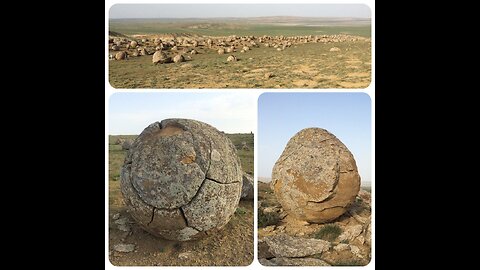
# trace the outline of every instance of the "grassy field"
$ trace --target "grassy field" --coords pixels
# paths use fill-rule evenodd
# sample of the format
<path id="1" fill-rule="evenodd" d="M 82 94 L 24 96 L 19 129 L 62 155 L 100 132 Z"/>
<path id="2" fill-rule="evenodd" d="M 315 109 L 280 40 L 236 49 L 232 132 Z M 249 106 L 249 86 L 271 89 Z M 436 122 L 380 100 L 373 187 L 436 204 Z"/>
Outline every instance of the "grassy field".
<path id="1" fill-rule="evenodd" d="M 199 54 L 195 55 L 188 55 L 192 58 L 184 62 L 159 65 L 152 65 L 152 56 L 133 57 L 126 61 L 109 61 L 109 82 L 115 88 L 366 88 L 371 82 L 371 46 L 370 42 L 359 41 L 330 44 L 311 43 L 295 45 L 282 51 L 262 46 L 243 53 L 234 53 L 239 60 L 235 62 L 226 62 L 227 55 L 218 55 L 215 50 L 204 48 L 198 48 Z M 338 47 L 341 52 L 330 52 L 331 47 Z M 274 75 L 270 78 L 265 78 L 265 74 L 270 72 Z"/>
<path id="2" fill-rule="evenodd" d="M 115 141 L 119 138 L 132 139 L 137 135 L 109 135 L 109 227 L 110 261 L 113 265 L 119 266 L 128 265 L 148 266 L 167 265 L 240 265 L 245 266 L 250 264 L 253 260 L 253 201 L 247 201 L 241 200 L 235 214 L 226 226 L 219 232 L 206 238 L 197 241 L 181 242 L 171 241 L 152 236 L 137 225 L 131 220 L 123 201 L 120 189 L 120 173 L 125 157 L 126 151 L 121 149 L 121 145 L 116 145 Z M 253 173 L 253 134 L 226 134 L 238 149 L 245 141 L 250 150 L 239 150 L 238 154 L 244 171 Z M 116 214 L 128 219 L 128 225 L 131 229 L 127 232 L 120 230 L 112 217 Z M 135 252 L 125 253 L 113 251 L 112 247 L 117 244 L 135 244 Z"/>
<path id="3" fill-rule="evenodd" d="M 251 35 L 257 36 L 266 35 L 284 35 L 288 36 L 301 35 L 317 35 L 346 34 L 370 37 L 371 31 L 371 27 L 369 23 L 352 23 L 349 25 L 321 22 L 323 25 L 310 25 L 316 21 L 297 21 L 296 25 L 292 25 L 277 23 L 264 23 L 252 22 L 247 19 L 243 22 L 232 21 L 206 20 L 173 20 L 151 19 L 111 19 L 109 22 L 111 31 L 113 31 L 128 35 L 141 34 L 157 34 L 180 33 L 190 35 L 219 36 L 238 35 L 242 36 Z"/>
<path id="4" fill-rule="evenodd" d="M 140 38 L 134 35 L 144 35 L 152 40 L 158 36 L 164 39 L 176 37 L 220 37 L 233 35 L 240 36 L 283 36 L 287 37 L 311 35 L 315 36 L 345 34 L 362 38 L 335 43 L 295 43 L 292 47 L 279 51 L 272 47 L 266 47 L 262 44 L 244 53 L 240 53 L 240 46 L 234 54 L 240 61 L 234 62 L 226 62 L 228 54 L 218 56 L 216 47 L 210 48 L 202 44 L 195 48 L 199 54 L 193 55 L 183 53 L 187 58 L 185 63 L 152 65 L 152 56 L 131 57 L 126 61 L 109 61 L 109 83 L 115 88 L 231 88 L 366 88 L 371 82 L 371 24 L 369 19 L 278 17 L 261 17 L 238 19 L 231 18 L 219 19 L 111 19 L 109 30 L 122 37 L 128 36 L 132 39 Z M 172 57 L 180 53 L 185 47 L 179 46 L 179 51 L 163 51 Z M 336 46 L 340 51 L 329 51 Z M 116 51 L 110 51 L 111 56 Z M 273 73 L 268 77 L 266 73 Z"/>

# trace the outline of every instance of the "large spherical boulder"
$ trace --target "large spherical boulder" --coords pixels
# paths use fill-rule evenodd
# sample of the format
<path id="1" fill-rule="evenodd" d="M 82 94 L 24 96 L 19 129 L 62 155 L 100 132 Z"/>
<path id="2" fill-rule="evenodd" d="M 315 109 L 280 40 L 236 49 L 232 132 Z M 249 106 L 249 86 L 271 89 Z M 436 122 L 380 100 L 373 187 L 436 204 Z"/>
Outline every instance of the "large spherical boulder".
<path id="1" fill-rule="evenodd" d="M 124 52 L 122 51 L 115 54 L 115 59 L 118 60 L 125 60 L 127 58 L 127 54 Z"/>
<path id="2" fill-rule="evenodd" d="M 186 61 L 185 60 L 185 59 L 183 55 L 179 54 L 179 55 L 174 56 L 173 61 L 173 62 L 177 63 Z"/>
<path id="3" fill-rule="evenodd" d="M 152 61 L 154 64 L 158 64 L 158 63 L 162 64 L 164 63 L 168 63 L 172 62 L 172 61 L 171 57 L 168 57 L 164 52 L 160 51 L 156 51 L 153 55 L 152 57 Z"/>
<path id="4" fill-rule="evenodd" d="M 242 169 L 233 143 L 221 132 L 209 125 L 199 121 L 184 119 L 168 119 L 160 122 L 156 122 L 147 127 L 135 140 L 125 159 L 121 175 L 121 188 L 122 194 L 132 216 L 138 223 L 142 227 L 151 234 L 172 240 L 185 241 L 197 239 L 220 229 L 227 224 L 237 208 L 240 199 L 242 188 Z"/>
<path id="5" fill-rule="evenodd" d="M 341 141 L 325 129 L 317 128 L 306 128 L 294 135 L 289 141 L 283 152 L 273 167 L 271 187 L 285 211 L 298 219 L 312 223 L 323 223 L 331 221 L 343 214 L 354 201 L 360 189 L 360 178 L 353 155 Z"/>

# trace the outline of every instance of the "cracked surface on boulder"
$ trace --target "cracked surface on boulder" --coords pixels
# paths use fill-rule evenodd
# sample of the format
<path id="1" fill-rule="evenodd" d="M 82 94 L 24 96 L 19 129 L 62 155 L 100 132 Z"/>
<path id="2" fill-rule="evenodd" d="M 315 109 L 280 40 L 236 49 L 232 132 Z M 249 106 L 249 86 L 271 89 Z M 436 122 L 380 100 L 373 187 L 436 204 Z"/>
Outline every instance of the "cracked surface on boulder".
<path id="1" fill-rule="evenodd" d="M 210 125 L 198 121 L 186 119 L 167 119 L 150 125 L 135 139 L 125 159 L 121 174 L 121 188 L 122 194 L 132 216 L 144 229 L 153 234 L 170 240 L 187 241 L 208 235 L 208 231 L 220 229 L 227 224 L 235 211 L 240 199 L 242 187 L 242 169 L 234 145 L 225 135 Z"/>
<path id="2" fill-rule="evenodd" d="M 342 215 L 354 200 L 360 188 L 360 176 L 353 156 L 346 146 L 337 138 L 325 129 L 317 128 L 306 128 L 294 135 L 289 141 L 282 154 L 275 164 L 272 173 L 271 187 L 284 210 L 298 219 L 312 223 L 323 223 L 331 221 Z"/>

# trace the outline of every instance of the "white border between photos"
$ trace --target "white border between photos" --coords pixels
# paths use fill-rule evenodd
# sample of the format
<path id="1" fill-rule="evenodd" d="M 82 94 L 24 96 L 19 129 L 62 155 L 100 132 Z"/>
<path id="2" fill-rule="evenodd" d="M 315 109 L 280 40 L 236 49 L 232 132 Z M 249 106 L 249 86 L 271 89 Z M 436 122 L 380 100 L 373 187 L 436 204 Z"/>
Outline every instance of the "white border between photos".
<path id="1" fill-rule="evenodd" d="M 160 267 L 163 269 L 179 269 L 179 266 L 129 266 L 124 267 L 112 265 L 109 260 L 109 229 L 108 225 L 109 221 L 108 193 L 108 163 L 109 105 L 110 98 L 114 93 L 129 92 L 141 92 L 145 93 L 150 92 L 179 93 L 186 92 L 205 93 L 222 91 L 226 92 L 235 91 L 246 91 L 255 92 L 257 96 L 255 107 L 257 108 L 255 122 L 254 134 L 257 135 L 258 105 L 258 97 L 265 92 L 317 92 L 321 93 L 336 92 L 342 92 L 346 93 L 353 92 L 367 93 L 370 97 L 371 101 L 371 164 L 372 176 L 371 180 L 372 196 L 372 249 L 371 260 L 369 264 L 363 267 L 355 266 L 342 266 L 341 269 L 349 270 L 362 269 L 375 269 L 375 209 L 375 105 L 375 0 L 366 0 L 362 1 L 354 0 L 303 0 L 299 3 L 291 0 L 267 0 L 256 1 L 252 0 L 244 0 L 240 2 L 210 1 L 191 1 L 186 0 L 166 1 L 145 0 L 139 1 L 129 0 L 105 0 L 105 7 L 105 117 L 105 173 L 104 177 L 105 185 L 105 243 L 105 269 L 119 269 L 140 270 L 157 269 Z M 206 3 L 229 4 L 278 4 L 282 3 L 299 4 L 365 4 L 370 7 L 371 13 L 371 30 L 372 50 L 371 83 L 367 88 L 363 89 L 269 89 L 170 89 L 166 90 L 150 89 L 115 89 L 109 84 L 108 67 L 108 46 L 109 10 L 112 5 L 121 3 L 128 4 L 145 4 L 149 3 L 168 4 L 193 3 L 197 4 Z M 248 270 L 255 269 L 277 269 L 273 266 L 264 266 L 259 263 L 257 259 L 257 192 L 255 192 L 254 199 L 254 258 L 252 263 L 248 266 L 231 266 L 234 268 L 244 269 Z M 254 136 L 254 169 L 255 189 L 256 191 L 258 159 L 258 136 Z M 340 269 L 336 267 L 302 266 L 301 269 L 309 270 L 321 268 L 326 270 L 331 269 Z M 213 267 L 215 266 L 181 266 L 182 269 L 204 269 Z M 281 270 L 298 270 L 300 267 L 286 266 L 282 266 Z"/>

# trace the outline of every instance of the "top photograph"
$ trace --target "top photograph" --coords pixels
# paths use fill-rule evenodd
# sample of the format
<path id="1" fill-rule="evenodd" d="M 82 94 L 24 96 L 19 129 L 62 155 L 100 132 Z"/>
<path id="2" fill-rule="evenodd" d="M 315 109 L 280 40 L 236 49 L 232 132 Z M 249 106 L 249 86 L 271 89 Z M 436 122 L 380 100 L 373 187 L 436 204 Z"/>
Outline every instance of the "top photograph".
<path id="1" fill-rule="evenodd" d="M 367 88 L 371 82 L 372 49 L 371 32 L 371 10 L 367 5 L 359 4 L 117 4 L 110 7 L 108 22 L 108 74 L 110 86 L 117 89 L 190 89 L 287 88 L 360 89 Z"/>

